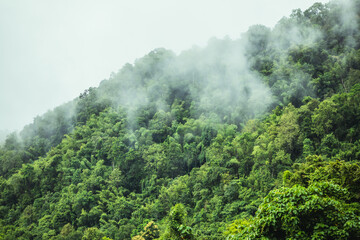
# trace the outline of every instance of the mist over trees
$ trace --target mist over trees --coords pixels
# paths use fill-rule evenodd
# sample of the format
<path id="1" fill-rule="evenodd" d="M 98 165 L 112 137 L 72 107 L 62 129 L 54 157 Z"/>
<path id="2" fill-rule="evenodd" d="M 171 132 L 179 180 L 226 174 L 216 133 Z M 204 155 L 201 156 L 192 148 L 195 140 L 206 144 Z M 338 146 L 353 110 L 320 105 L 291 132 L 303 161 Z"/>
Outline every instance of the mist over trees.
<path id="1" fill-rule="evenodd" d="M 302 239 L 360 239 L 359 168 L 360 146 L 360 37 L 359 32 L 360 0 L 331 1 L 327 4 L 316 3 L 306 11 L 294 10 L 289 17 L 283 17 L 273 29 L 260 25 L 253 26 L 238 39 L 210 39 L 205 48 L 195 47 L 176 55 L 172 51 L 160 48 L 152 51 L 132 64 L 127 64 L 97 87 L 85 90 L 78 98 L 36 118 L 20 132 L 8 135 L 0 149 L 0 238 L 7 239 Z"/>

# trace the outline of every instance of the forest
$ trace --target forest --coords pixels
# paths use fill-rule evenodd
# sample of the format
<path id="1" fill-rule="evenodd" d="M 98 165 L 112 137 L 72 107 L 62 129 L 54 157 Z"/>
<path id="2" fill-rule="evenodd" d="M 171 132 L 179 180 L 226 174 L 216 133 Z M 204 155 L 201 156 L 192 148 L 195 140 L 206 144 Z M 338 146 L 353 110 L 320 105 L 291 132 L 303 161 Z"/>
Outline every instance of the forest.
<path id="1" fill-rule="evenodd" d="M 50 239 L 55 240 L 70 239 L 135 240 L 166 239 L 223 240 L 246 239 L 360 239 L 360 0 L 332 1 L 326 4 L 316 3 L 304 11 L 296 9 L 287 17 L 282 17 L 273 29 L 262 25 L 251 26 L 239 39 L 210 39 L 206 47 L 193 47 L 177 55 L 170 50 L 159 48 L 114 72 L 96 88 L 89 88 L 73 100 L 37 117 L 20 131 L 9 134 L 0 147 L 0 239 Z"/>

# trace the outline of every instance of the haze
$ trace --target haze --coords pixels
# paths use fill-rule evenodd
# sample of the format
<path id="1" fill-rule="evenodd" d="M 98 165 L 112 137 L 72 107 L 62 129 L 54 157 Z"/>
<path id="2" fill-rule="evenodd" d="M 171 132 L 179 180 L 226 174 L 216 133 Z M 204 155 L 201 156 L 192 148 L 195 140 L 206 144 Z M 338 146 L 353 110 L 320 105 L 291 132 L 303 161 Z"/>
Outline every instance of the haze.
<path id="1" fill-rule="evenodd" d="M 257 24 L 273 27 L 282 16 L 289 16 L 292 10 L 298 8 L 304 10 L 317 1 L 291 0 L 278 0 L 272 1 L 258 0 L 250 1 L 228 0 L 224 1 L 216 0 L 208 1 L 202 0 L 192 1 L 188 0 L 176 1 L 172 0 L 98 1 L 60 1 L 38 0 L 29 1 L 9 0 L 0 0 L 0 130 L 19 130 L 25 125 L 32 122 L 33 118 L 63 103 L 73 99 L 86 89 L 92 86 L 96 87 L 104 79 L 108 78 L 111 72 L 115 72 L 128 62 L 132 63 L 155 48 L 163 47 L 178 53 L 195 45 L 204 46 L 211 37 L 222 38 L 226 36 L 237 38 L 252 25 Z"/>

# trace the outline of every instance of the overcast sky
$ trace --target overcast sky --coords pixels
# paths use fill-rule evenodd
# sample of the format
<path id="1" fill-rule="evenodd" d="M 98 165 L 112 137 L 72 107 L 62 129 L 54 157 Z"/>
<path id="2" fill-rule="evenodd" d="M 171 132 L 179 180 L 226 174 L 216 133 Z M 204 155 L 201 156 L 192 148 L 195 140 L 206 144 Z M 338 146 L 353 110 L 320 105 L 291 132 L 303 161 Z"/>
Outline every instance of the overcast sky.
<path id="1" fill-rule="evenodd" d="M 48 110 L 73 99 L 90 86 L 96 87 L 103 79 L 107 79 L 112 72 L 117 72 L 126 62 L 133 63 L 136 58 L 140 58 L 155 48 L 163 47 L 179 53 L 194 46 L 205 46 L 210 37 L 222 38 L 228 36 L 233 39 L 237 38 L 252 25 L 259 23 L 272 28 L 283 16 L 290 16 L 292 9 L 299 8 L 303 10 L 320 1 L 306 0 L 189 0 L 100 0 L 96 1 L 86 0 L 0 0 L 0 130 L 19 130 L 25 125 L 32 122 L 33 118 L 44 113 Z"/>

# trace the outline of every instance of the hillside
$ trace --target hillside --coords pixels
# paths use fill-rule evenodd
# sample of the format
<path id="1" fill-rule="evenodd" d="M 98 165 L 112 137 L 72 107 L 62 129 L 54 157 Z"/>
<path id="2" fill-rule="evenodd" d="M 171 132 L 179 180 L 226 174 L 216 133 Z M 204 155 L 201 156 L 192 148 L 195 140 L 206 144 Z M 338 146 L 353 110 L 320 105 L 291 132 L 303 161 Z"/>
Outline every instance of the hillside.
<path id="1" fill-rule="evenodd" d="M 299 239 L 360 239 L 360 49 L 360 0 L 336 1 L 325 4 L 317 3 L 305 11 L 296 10 L 288 17 L 283 17 L 273 29 L 260 25 L 253 26 L 237 40 L 212 38 L 204 48 L 192 48 L 177 55 L 167 49 L 156 49 L 132 64 L 127 64 L 97 87 L 86 90 L 76 99 L 36 118 L 18 134 L 11 133 L 0 148 L 0 239 Z"/>

